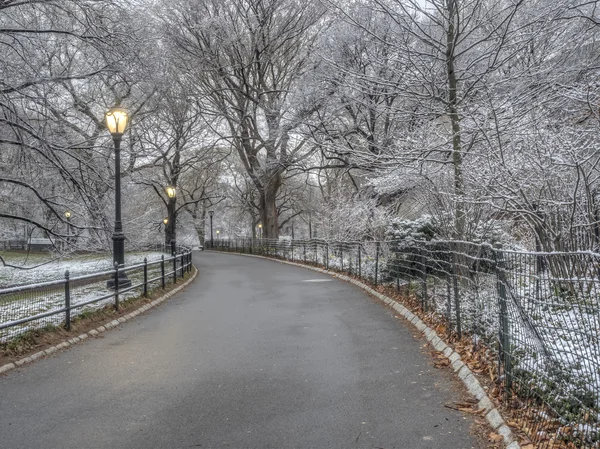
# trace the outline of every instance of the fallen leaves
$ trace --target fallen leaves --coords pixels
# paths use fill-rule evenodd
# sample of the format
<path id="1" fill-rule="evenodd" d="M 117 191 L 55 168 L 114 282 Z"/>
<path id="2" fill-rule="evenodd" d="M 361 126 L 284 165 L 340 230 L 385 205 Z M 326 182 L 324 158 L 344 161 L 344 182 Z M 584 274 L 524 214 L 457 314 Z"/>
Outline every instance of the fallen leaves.
<path id="1" fill-rule="evenodd" d="M 504 441 L 503 440 L 503 437 L 500 435 L 494 432 L 491 432 L 488 436 L 488 440 L 491 442 L 495 442 L 495 443 Z"/>

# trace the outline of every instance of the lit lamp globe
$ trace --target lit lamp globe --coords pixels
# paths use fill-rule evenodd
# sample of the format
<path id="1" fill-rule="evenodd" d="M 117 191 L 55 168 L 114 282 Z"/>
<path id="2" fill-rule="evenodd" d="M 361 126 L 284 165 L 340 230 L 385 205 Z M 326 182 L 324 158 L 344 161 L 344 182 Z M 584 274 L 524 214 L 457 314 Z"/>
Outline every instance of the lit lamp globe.
<path id="1" fill-rule="evenodd" d="M 166 193 L 169 198 L 175 198 L 176 196 L 176 190 L 175 188 L 171 186 L 167 186 L 165 189 Z"/>
<path id="2" fill-rule="evenodd" d="M 113 107 L 107 111 L 105 115 L 107 128 L 113 137 L 121 137 L 125 130 L 128 122 L 128 114 L 125 109 L 118 107 Z"/>
<path id="3" fill-rule="evenodd" d="M 163 221 L 164 225 L 167 225 L 168 223 L 168 218 L 164 218 Z"/>
<path id="4" fill-rule="evenodd" d="M 71 218 L 72 214 L 70 211 L 66 211 L 64 214 L 65 217 L 68 221 Z"/>

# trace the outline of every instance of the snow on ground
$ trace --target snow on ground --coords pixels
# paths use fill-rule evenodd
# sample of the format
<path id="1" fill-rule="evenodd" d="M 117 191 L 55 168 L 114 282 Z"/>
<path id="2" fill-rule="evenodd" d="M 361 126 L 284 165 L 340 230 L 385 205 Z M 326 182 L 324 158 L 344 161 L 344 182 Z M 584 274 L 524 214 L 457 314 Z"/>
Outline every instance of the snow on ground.
<path id="1" fill-rule="evenodd" d="M 74 277 L 96 272 L 109 270 L 113 267 L 112 254 L 91 254 L 77 255 L 67 258 L 59 258 L 55 259 L 49 254 L 37 253 L 25 258 L 24 253 L 11 252 L 3 255 L 9 263 L 16 265 L 23 266 L 25 269 L 0 266 L 0 289 L 16 285 L 22 285 L 64 279 L 65 273 L 69 269 L 70 276 Z M 125 255 L 125 266 L 142 263 L 145 256 L 150 261 L 159 260 L 164 253 L 154 251 L 150 252 L 133 252 Z"/>
<path id="2" fill-rule="evenodd" d="M 64 280 L 64 271 L 69 270 L 71 279 L 90 274 L 110 271 L 112 267 L 112 258 L 108 258 L 104 255 L 85 255 L 66 260 L 58 260 L 31 270 L 20 270 L 3 267 L 0 278 L 13 285 L 38 284 L 58 280 Z M 32 291 L 27 291 L 3 295 L 0 288 L 0 324 L 14 321 L 55 310 L 59 310 L 65 306 L 65 298 L 64 281 L 56 285 L 43 287 Z M 72 307 L 113 293 L 106 287 L 106 278 L 71 282 L 70 293 Z M 0 330 L 0 341 L 5 341 L 30 329 L 59 324 L 65 320 L 65 313 L 61 313 L 20 325 Z M 159 261 L 164 254 L 160 252 L 139 252 L 126 255 L 125 266 L 132 266 L 143 262 L 145 256 L 149 263 Z M 73 317 L 86 311 L 97 309 L 115 300 L 111 297 L 72 310 Z M 134 285 L 143 281 L 143 272 L 141 268 L 127 274 Z M 160 264 L 149 266 L 148 273 L 149 280 L 160 276 Z M 141 287 L 120 295 L 121 301 L 141 295 Z M 172 265 L 168 262 L 164 270 L 168 273 L 171 269 Z M 159 285 L 161 281 L 154 281 L 153 286 Z"/>

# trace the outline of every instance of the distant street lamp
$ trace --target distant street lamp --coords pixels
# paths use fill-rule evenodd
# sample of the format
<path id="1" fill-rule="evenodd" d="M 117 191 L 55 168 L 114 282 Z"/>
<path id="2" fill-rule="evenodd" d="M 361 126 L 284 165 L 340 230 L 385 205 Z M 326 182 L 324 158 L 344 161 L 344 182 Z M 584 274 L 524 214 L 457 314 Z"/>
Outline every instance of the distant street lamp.
<path id="1" fill-rule="evenodd" d="M 209 211 L 210 223 L 210 236 L 211 248 L 215 247 L 214 246 L 213 233 L 213 219 L 214 211 L 212 210 Z"/>
<path id="2" fill-rule="evenodd" d="M 171 198 L 175 198 L 176 196 L 176 190 L 175 188 L 171 186 L 167 186 L 165 189 L 165 193 L 166 192 L 168 197 Z"/>
<path id="3" fill-rule="evenodd" d="M 216 232 L 217 236 L 217 240 L 219 240 L 220 229 L 219 231 L 217 228 Z"/>
<path id="4" fill-rule="evenodd" d="M 71 212 L 67 210 L 67 211 L 64 212 L 64 215 L 67 220 L 67 244 L 71 243 L 70 242 L 70 233 L 71 235 L 70 221 L 72 214 Z"/>
<path id="5" fill-rule="evenodd" d="M 260 223 L 258 224 L 259 232 L 259 238 L 262 239 L 262 223 Z"/>
<path id="6" fill-rule="evenodd" d="M 164 225 L 166 226 L 168 223 L 168 218 L 164 218 L 163 221 Z"/>
<path id="7" fill-rule="evenodd" d="M 124 266 L 124 246 L 125 236 L 123 232 L 121 213 L 121 184 L 120 161 L 120 145 L 122 137 L 128 123 L 128 113 L 123 109 L 119 107 L 112 107 L 105 115 L 107 127 L 112 136 L 115 150 L 115 219 L 114 230 L 112 238 L 113 242 L 113 261 L 120 267 Z M 118 287 L 127 287 L 131 285 L 131 282 L 124 271 L 119 272 Z M 115 280 L 111 278 L 107 283 L 108 288 L 115 288 Z"/>

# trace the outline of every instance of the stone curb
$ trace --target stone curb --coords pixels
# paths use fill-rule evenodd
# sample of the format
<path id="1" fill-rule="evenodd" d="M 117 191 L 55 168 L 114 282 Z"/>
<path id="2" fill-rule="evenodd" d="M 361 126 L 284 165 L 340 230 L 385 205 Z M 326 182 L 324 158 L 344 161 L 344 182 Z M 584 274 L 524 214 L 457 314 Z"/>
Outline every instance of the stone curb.
<path id="1" fill-rule="evenodd" d="M 480 410 L 485 410 L 485 418 L 494 431 L 503 437 L 507 449 L 517 449 L 522 448 L 499 412 L 494 406 L 492 401 L 467 365 L 462 361 L 460 355 L 441 339 L 434 330 L 428 327 L 423 321 L 401 304 L 353 278 L 334 272 L 304 264 L 257 255 L 238 253 L 228 253 L 224 253 L 265 259 L 308 269 L 335 277 L 354 284 L 393 308 L 399 314 L 409 321 L 418 331 L 422 333 L 433 347 L 444 354 L 449 360 L 452 368 L 472 396 L 478 400 L 478 406 Z"/>
<path id="2" fill-rule="evenodd" d="M 98 327 L 78 336 L 62 342 L 46 349 L 13 362 L 0 366 L 0 374 L 3 374 L 15 368 L 32 362 L 38 359 L 52 354 L 60 350 L 67 348 L 80 342 L 90 337 L 95 336 L 114 328 L 134 318 L 140 314 L 158 305 L 180 291 L 187 286 L 197 277 L 198 271 L 194 266 L 194 272 L 192 277 L 185 282 L 174 289 L 155 300 L 147 304 L 124 316 Z"/>

